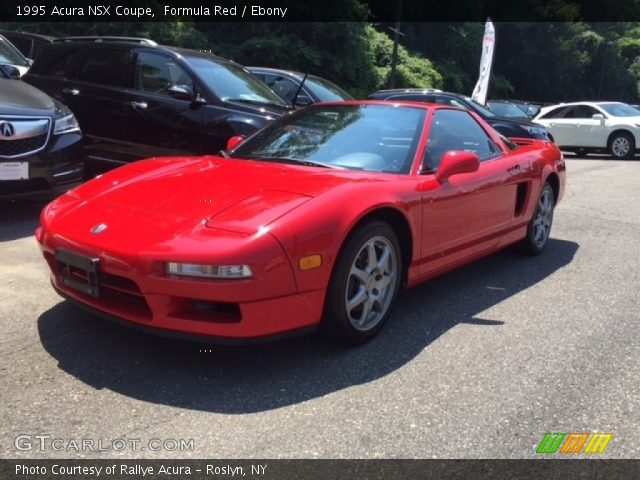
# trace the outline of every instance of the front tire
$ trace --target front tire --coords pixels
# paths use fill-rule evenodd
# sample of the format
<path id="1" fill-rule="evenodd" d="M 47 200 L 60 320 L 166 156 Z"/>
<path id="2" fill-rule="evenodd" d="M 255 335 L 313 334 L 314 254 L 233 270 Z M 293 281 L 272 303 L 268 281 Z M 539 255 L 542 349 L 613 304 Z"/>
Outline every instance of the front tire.
<path id="1" fill-rule="evenodd" d="M 577 157 L 584 158 L 588 155 L 589 151 L 585 148 L 578 148 L 580 149 L 576 149 L 574 153 L 575 153 Z"/>
<path id="2" fill-rule="evenodd" d="M 387 223 L 374 221 L 359 228 L 350 235 L 341 250 L 336 261 L 327 292 L 321 329 L 333 340 L 341 343 L 356 344 L 364 343 L 374 337 L 382 328 L 388 317 L 399 288 L 402 272 L 402 257 L 396 233 Z"/>
<path id="3" fill-rule="evenodd" d="M 632 158 L 635 152 L 635 141 L 633 136 L 627 132 L 617 132 L 610 138 L 608 146 L 609 152 L 613 158 L 618 160 Z"/>
<path id="4" fill-rule="evenodd" d="M 552 224 L 555 201 L 555 196 L 552 188 L 549 183 L 545 183 L 539 196 L 533 216 L 527 228 L 527 235 L 521 244 L 525 254 L 536 255 L 542 252 L 548 242 Z"/>

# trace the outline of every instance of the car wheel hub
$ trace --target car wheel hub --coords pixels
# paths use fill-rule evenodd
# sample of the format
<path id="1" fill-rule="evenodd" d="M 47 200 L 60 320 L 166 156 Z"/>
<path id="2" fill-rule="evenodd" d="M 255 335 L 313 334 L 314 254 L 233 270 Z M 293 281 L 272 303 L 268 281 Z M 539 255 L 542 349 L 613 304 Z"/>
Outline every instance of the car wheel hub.
<path id="1" fill-rule="evenodd" d="M 534 242 L 537 247 L 542 247 L 546 242 L 550 232 L 552 220 L 553 204 L 550 191 L 548 190 L 544 190 L 538 202 L 535 219 L 534 220 Z"/>
<path id="2" fill-rule="evenodd" d="M 628 139 L 624 137 L 618 137 L 613 141 L 612 148 L 613 152 L 615 156 L 620 157 L 625 155 L 629 152 L 630 146 Z"/>
<path id="3" fill-rule="evenodd" d="M 375 327 L 384 316 L 390 305 L 394 292 L 398 271 L 397 258 L 394 248 L 386 237 L 375 237 L 368 240 L 360 249 L 350 269 L 345 295 L 345 304 L 349 321 L 354 328 L 361 331 L 366 331 Z"/>

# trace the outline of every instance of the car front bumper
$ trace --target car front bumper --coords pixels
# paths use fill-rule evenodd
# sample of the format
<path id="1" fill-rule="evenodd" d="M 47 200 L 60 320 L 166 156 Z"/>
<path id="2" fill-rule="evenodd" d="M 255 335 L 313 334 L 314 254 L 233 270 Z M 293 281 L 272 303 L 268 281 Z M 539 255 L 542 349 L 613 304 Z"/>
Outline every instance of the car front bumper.
<path id="1" fill-rule="evenodd" d="M 46 232 L 41 226 L 36 232 L 36 237 L 50 269 L 52 286 L 60 295 L 103 317 L 164 336 L 169 336 L 213 343 L 241 343 L 261 341 L 284 334 L 293 334 L 313 330 L 320 322 L 326 289 L 298 292 L 290 263 L 278 244 L 279 251 L 265 258 L 264 266 L 255 267 L 255 278 L 236 280 L 220 280 L 170 276 L 163 272 L 163 263 L 149 258 L 145 253 L 134 259 L 111 252 L 93 251 Z M 68 268 L 55 254 L 61 250 L 72 251 L 86 258 L 95 258 L 98 265 L 94 294 L 81 290 L 68 281 Z M 80 283 L 87 282 L 83 272 L 75 272 Z"/>
<path id="2" fill-rule="evenodd" d="M 17 180 L 0 180 L 0 200 L 52 198 L 81 183 L 84 178 L 85 167 L 82 134 L 76 132 L 52 137 L 45 149 L 35 154 L 26 157 L 12 158 L 6 158 L 0 157 L 0 163 L 11 163 L 24 162 L 28 164 L 28 178 Z"/>

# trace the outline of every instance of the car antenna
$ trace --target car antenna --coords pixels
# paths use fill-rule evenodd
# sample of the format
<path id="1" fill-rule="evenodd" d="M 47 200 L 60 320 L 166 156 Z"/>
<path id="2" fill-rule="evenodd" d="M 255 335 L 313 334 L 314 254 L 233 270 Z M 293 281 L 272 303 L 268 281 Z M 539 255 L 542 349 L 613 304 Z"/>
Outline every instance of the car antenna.
<path id="1" fill-rule="evenodd" d="M 297 90 L 291 102 L 293 108 L 295 108 L 296 102 L 297 99 L 302 89 L 304 83 L 308 75 L 308 73 L 305 73 L 301 82 L 299 85 Z"/>

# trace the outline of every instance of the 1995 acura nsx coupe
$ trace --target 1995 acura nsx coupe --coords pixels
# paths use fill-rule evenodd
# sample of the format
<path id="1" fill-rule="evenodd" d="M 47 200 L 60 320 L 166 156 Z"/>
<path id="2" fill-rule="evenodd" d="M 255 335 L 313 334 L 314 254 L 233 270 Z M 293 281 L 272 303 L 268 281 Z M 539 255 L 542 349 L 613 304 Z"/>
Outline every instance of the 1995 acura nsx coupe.
<path id="1" fill-rule="evenodd" d="M 357 343 L 369 339 L 381 329 L 399 290 L 517 242 L 532 255 L 542 251 L 549 237 L 554 208 L 564 191 L 565 167 L 561 153 L 551 142 L 529 139 L 510 141 L 500 136 L 473 113 L 455 107 L 404 102 L 353 101 L 315 105 L 279 119 L 247 139 L 230 138 L 228 151 L 215 156 L 155 158 L 128 164 L 69 191 L 44 208 L 36 235 L 52 273 L 51 280 L 57 292 L 94 312 L 156 333 L 237 342 L 320 328 L 339 341 Z"/>

